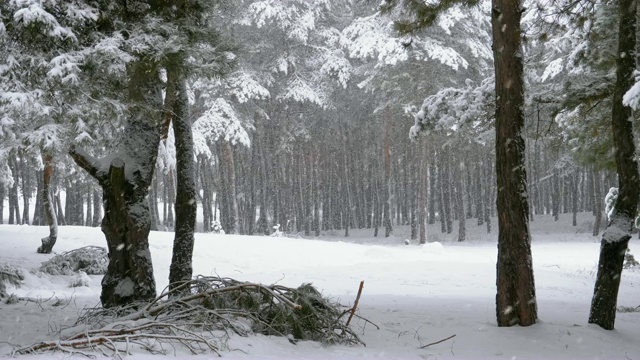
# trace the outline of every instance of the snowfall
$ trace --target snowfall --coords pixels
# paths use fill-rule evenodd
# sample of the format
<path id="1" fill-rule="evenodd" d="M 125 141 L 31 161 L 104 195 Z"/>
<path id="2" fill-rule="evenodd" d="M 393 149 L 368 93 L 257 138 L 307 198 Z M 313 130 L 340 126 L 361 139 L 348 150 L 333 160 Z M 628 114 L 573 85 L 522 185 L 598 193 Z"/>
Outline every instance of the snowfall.
<path id="1" fill-rule="evenodd" d="M 344 238 L 341 231 L 324 233 L 318 238 L 247 236 L 197 233 L 193 259 L 194 274 L 217 275 L 246 281 L 295 287 L 310 281 L 327 296 L 349 307 L 355 300 L 360 281 L 365 282 L 357 313 L 371 323 L 358 319 L 351 324 L 367 346 L 324 346 L 320 343 L 305 341 L 292 344 L 286 338 L 255 335 L 247 337 L 232 335 L 221 354 L 223 359 L 544 359 L 640 359 L 640 268 L 623 271 L 617 306 L 627 308 L 617 313 L 615 330 L 609 332 L 587 322 L 596 274 L 600 238 L 591 235 L 592 214 L 579 215 L 578 227 L 571 226 L 571 214 L 564 215 L 555 223 L 550 215 L 536 217 L 532 223 L 532 247 L 539 316 L 539 323 L 529 327 L 498 328 L 495 319 L 495 276 L 497 249 L 497 229 L 488 235 L 485 226 L 469 225 L 467 242 L 456 242 L 456 231 L 449 235 L 440 234 L 439 223 L 428 228 L 428 245 L 405 244 L 410 229 L 398 226 L 391 238 L 373 237 L 371 230 L 352 230 L 350 237 Z M 11 304 L 0 303 L 0 354 L 11 354 L 12 345 L 29 345 L 40 341 L 58 339 L 58 331 L 74 324 L 81 309 L 99 305 L 100 276 L 90 276 L 89 287 L 68 287 L 72 277 L 49 275 L 26 271 L 26 278 L 20 288 L 8 287 L 10 293 L 42 301 Z M 47 227 L 0 225 L 0 264 L 11 264 L 31 271 L 54 255 L 37 254 L 35 250 L 48 231 Z M 54 252 L 60 253 L 89 245 L 106 246 L 105 239 L 99 228 L 61 226 Z M 158 290 L 167 286 L 173 235 L 169 232 L 151 232 L 150 244 Z M 192 356 L 178 349 L 164 356 L 174 358 L 211 359 L 218 357 L 214 353 Z M 137 349 L 124 358 L 149 360 L 165 357 Z M 69 354 L 57 353 L 19 356 L 24 359 L 67 359 Z M 631 250 L 640 249 L 635 239 L 630 242 Z M 430 347 L 425 345 L 452 337 Z M 64 306 L 53 306 L 60 299 Z"/>

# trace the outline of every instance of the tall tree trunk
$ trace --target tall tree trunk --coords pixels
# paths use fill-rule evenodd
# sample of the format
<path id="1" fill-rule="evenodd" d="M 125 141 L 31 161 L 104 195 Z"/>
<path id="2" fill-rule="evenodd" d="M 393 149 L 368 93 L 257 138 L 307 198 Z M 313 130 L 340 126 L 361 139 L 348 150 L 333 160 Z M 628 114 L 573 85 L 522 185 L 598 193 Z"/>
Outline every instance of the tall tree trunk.
<path id="1" fill-rule="evenodd" d="M 238 226 L 238 208 L 236 196 L 235 162 L 234 161 L 233 151 L 229 142 L 222 139 L 219 143 L 221 159 L 221 163 L 224 164 L 224 169 L 226 188 L 225 199 L 227 203 L 227 224 L 225 229 L 225 233 L 232 234 L 236 233 Z"/>
<path id="2" fill-rule="evenodd" d="M 19 171 L 15 157 L 13 159 L 9 159 L 8 163 L 13 175 L 13 185 L 10 189 L 9 196 L 9 224 L 21 224 L 21 219 L 18 199 L 19 175 Z"/>
<path id="3" fill-rule="evenodd" d="M 58 224 L 61 225 L 68 225 L 66 221 L 65 213 L 63 210 L 61 202 L 60 190 L 59 183 L 56 189 L 54 199 L 55 204 L 56 214 L 58 220 Z"/>
<path id="4" fill-rule="evenodd" d="M 38 170 L 40 171 L 36 171 L 36 198 L 35 209 L 32 224 L 35 225 L 44 225 L 46 221 L 44 218 L 43 197 L 44 199 L 43 190 L 43 181 L 44 175 L 42 170 Z M 0 202 L 2 198 L 0 195 Z M 53 200 L 52 203 L 53 206 Z"/>
<path id="5" fill-rule="evenodd" d="M 430 178 L 429 169 L 431 169 L 428 159 L 428 144 L 426 140 L 424 140 L 420 147 L 421 152 L 418 178 L 419 182 L 418 220 L 419 224 L 419 243 L 424 245 L 427 241 L 427 206 L 431 207 L 431 204 L 427 204 L 429 196 L 429 180 Z"/>
<path id="6" fill-rule="evenodd" d="M 4 222 L 4 201 L 6 194 L 6 186 L 4 183 L 0 183 L 0 224 L 3 224 Z"/>
<path id="7" fill-rule="evenodd" d="M 493 188 L 494 181 L 492 176 L 493 172 L 493 168 L 491 160 L 487 157 L 484 168 L 484 179 L 485 177 L 484 185 L 484 202 L 485 210 L 484 212 L 486 228 L 487 228 L 487 233 L 491 233 L 492 226 L 491 221 L 491 217 L 493 206 L 495 203 L 495 199 L 493 196 L 494 193 Z"/>
<path id="8" fill-rule="evenodd" d="M 388 105 L 385 112 L 385 127 L 384 134 L 383 155 L 384 173 L 383 200 L 383 219 L 385 230 L 385 237 L 389 237 L 393 229 L 391 219 L 391 176 L 391 139 L 393 128 L 392 116 L 390 107 Z"/>
<path id="9" fill-rule="evenodd" d="M 484 223 L 484 204 L 482 192 L 483 188 L 481 178 L 482 180 L 482 167 L 481 154 L 479 148 L 476 151 L 477 156 L 474 169 L 475 176 L 474 199 L 475 199 L 477 223 L 478 226 L 482 226 Z"/>
<path id="10" fill-rule="evenodd" d="M 571 196 L 572 204 L 572 226 L 577 226 L 578 201 L 579 188 L 580 176 L 577 171 L 570 176 L 571 182 L 571 188 L 572 192 Z"/>
<path id="11" fill-rule="evenodd" d="M 94 227 L 100 226 L 99 225 L 102 218 L 102 207 L 101 205 L 102 201 L 99 191 L 95 189 L 93 189 L 93 214 L 91 226 Z M 155 212 L 156 214 L 153 221 L 155 222 L 155 219 L 157 219 L 157 208 L 155 208 Z M 154 210 L 152 207 L 152 211 Z"/>
<path id="12" fill-rule="evenodd" d="M 195 175 L 194 148 L 186 84 L 186 80 L 177 69 L 168 69 L 168 83 L 173 82 L 174 86 L 167 86 L 167 91 L 175 91 L 174 102 L 172 108 L 172 120 L 175 137 L 176 153 L 177 196 L 175 205 L 176 219 L 175 233 L 169 277 L 169 287 L 171 291 L 183 281 L 192 280 L 192 262 L 197 208 Z"/>
<path id="13" fill-rule="evenodd" d="M 436 194 L 439 194 L 439 191 L 436 191 L 436 170 L 435 161 L 428 161 L 428 185 L 429 189 L 428 194 L 429 194 L 428 203 L 428 224 L 435 224 L 436 214 L 435 208 L 436 200 Z M 432 152 L 427 152 L 428 157 Z"/>
<path id="14" fill-rule="evenodd" d="M 31 173 L 28 171 L 25 157 L 23 153 L 20 157 L 20 169 L 22 184 L 23 206 L 22 224 L 30 225 L 30 209 L 31 187 Z"/>
<path id="15" fill-rule="evenodd" d="M 498 326 L 531 325 L 537 322 L 537 308 L 531 254 L 530 236 L 528 222 L 527 188 L 525 166 L 525 144 L 522 135 L 524 124 L 524 93 L 523 66 L 520 23 L 522 1 L 506 0 L 492 0 L 492 25 L 496 96 L 496 163 L 498 195 L 497 204 L 499 227 L 498 243 L 496 312 Z"/>
<path id="16" fill-rule="evenodd" d="M 466 240 L 466 216 L 464 202 L 464 177 L 465 169 L 464 164 L 461 159 L 456 159 L 455 163 L 453 164 L 455 173 L 457 173 L 454 176 L 456 180 L 456 198 L 458 217 L 458 242 L 462 242 Z"/>
<path id="17" fill-rule="evenodd" d="M 76 163 L 98 181 L 102 188 L 105 212 L 102 222 L 102 230 L 106 237 L 110 261 L 102 283 L 101 304 L 106 308 L 155 299 L 156 290 L 148 238 L 151 225 L 151 218 L 147 198 L 155 167 L 161 133 L 162 115 L 161 85 L 157 69 L 159 65 L 146 60 L 140 60 L 129 65 L 128 97 L 131 103 L 122 141 L 116 154 L 124 154 L 123 158 L 116 156 L 110 160 L 108 170 L 100 168 L 101 161 L 76 148 L 70 149 L 70 155 Z"/>
<path id="18" fill-rule="evenodd" d="M 603 212 L 602 207 L 603 201 L 601 179 L 601 175 L 599 171 L 594 168 L 592 172 L 593 182 L 594 205 L 594 210 L 595 216 L 593 230 L 593 236 L 598 236 L 602 225 L 602 214 Z"/>
<path id="19" fill-rule="evenodd" d="M 42 149 L 42 158 L 44 166 L 43 177 L 43 204 L 46 220 L 49 227 L 49 236 L 45 237 L 41 239 L 42 245 L 37 250 L 38 253 L 50 254 L 57 239 L 58 227 L 57 218 L 54 210 L 50 185 L 54 169 L 53 156 L 48 150 Z"/>
<path id="20" fill-rule="evenodd" d="M 553 171 L 554 174 L 552 179 L 553 185 L 553 191 L 552 202 L 554 222 L 559 220 L 560 206 L 561 196 L 560 181 L 559 170 L 555 169 Z"/>
<path id="21" fill-rule="evenodd" d="M 451 203 L 451 190 L 452 190 L 450 173 L 451 161 L 450 151 L 449 146 L 445 145 L 442 151 L 442 166 L 441 181 L 442 195 L 443 207 L 442 205 L 443 213 L 441 216 L 444 216 L 446 228 L 446 233 L 448 234 L 452 233 L 453 229 L 453 213 Z"/>
<path id="22" fill-rule="evenodd" d="M 631 108 L 623 105 L 622 100 L 624 95 L 633 84 L 634 80 L 635 60 L 634 56 L 636 41 L 637 2 L 633 0 L 620 0 L 618 4 L 619 8 L 619 22 L 618 47 L 616 65 L 616 81 L 613 94 L 612 113 L 612 127 L 619 186 L 619 195 L 610 222 L 602 237 L 597 277 L 588 321 L 609 330 L 614 328 L 615 322 L 617 299 L 624 259 L 636 215 L 640 190 L 640 184 L 638 172 L 638 166 L 634 158 L 635 152 L 635 147 L 633 135 L 633 116 Z"/>

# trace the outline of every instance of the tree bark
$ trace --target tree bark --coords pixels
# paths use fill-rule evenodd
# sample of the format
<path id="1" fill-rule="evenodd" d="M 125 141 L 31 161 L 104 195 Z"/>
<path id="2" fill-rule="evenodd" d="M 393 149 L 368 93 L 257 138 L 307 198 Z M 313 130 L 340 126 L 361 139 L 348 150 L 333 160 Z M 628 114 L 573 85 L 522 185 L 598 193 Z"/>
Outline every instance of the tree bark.
<path id="1" fill-rule="evenodd" d="M 418 177 L 419 183 L 418 219 L 419 227 L 419 243 L 424 245 L 427 241 L 427 206 L 431 207 L 431 205 L 427 203 L 429 196 L 429 180 L 430 178 L 429 169 L 431 169 L 428 159 L 429 152 L 427 143 L 425 139 L 422 144 L 419 145 L 421 151 L 419 171 Z"/>
<path id="2" fill-rule="evenodd" d="M 101 204 L 102 200 L 100 194 L 98 190 L 94 189 L 93 192 L 93 214 L 91 226 L 94 227 L 100 226 L 99 225 L 102 218 L 102 208 Z"/>
<path id="3" fill-rule="evenodd" d="M 42 149 L 42 158 L 44 166 L 43 177 L 43 192 L 42 190 L 44 212 L 47 223 L 49 227 L 49 236 L 41 239 L 42 245 L 37 250 L 38 253 L 50 254 L 57 239 L 58 227 L 57 218 L 53 207 L 53 203 L 50 185 L 51 185 L 51 180 L 54 170 L 53 156 L 49 151 Z"/>
<path id="4" fill-rule="evenodd" d="M 22 155 L 20 157 L 20 169 L 22 184 L 23 207 L 22 224 L 30 225 L 30 209 L 31 187 L 30 181 L 31 175 L 29 171 L 27 171 L 26 159 L 25 158 L 24 151 L 21 151 Z"/>
<path id="5" fill-rule="evenodd" d="M 384 174 L 383 199 L 383 219 L 385 230 L 385 237 L 389 237 L 391 234 L 393 229 L 391 219 L 391 176 L 391 139 L 393 128 L 391 109 L 388 105 L 385 111 L 385 126 L 384 135 L 383 154 Z"/>
<path id="6" fill-rule="evenodd" d="M 634 80 L 633 75 L 635 68 L 635 52 L 636 38 L 637 4 L 635 0 L 619 0 L 619 12 L 618 53 L 616 61 L 616 81 L 613 94 L 612 113 L 612 127 L 619 186 L 619 195 L 610 222 L 602 237 L 597 277 L 588 322 L 596 324 L 607 330 L 614 330 L 617 303 L 617 299 L 624 259 L 637 211 L 638 201 L 640 194 L 640 182 L 638 176 L 638 166 L 634 158 L 635 148 L 633 133 L 633 114 L 631 108 L 623 105 L 622 100 L 624 95 L 633 84 Z"/>
<path id="7" fill-rule="evenodd" d="M 151 218 L 147 198 L 153 175 L 161 133 L 162 111 L 161 83 L 158 71 L 158 64 L 147 60 L 140 60 L 129 65 L 128 96 L 131 103 L 123 136 L 116 155 L 112 155 L 100 160 L 73 146 L 70 151 L 71 156 L 76 163 L 98 181 L 103 190 L 103 197 L 105 212 L 101 227 L 107 241 L 109 256 L 109 263 L 107 271 L 102 281 L 101 304 L 106 308 L 155 299 L 156 290 L 148 238 L 151 225 Z"/>
<path id="8" fill-rule="evenodd" d="M 463 174 L 465 170 L 464 164 L 461 159 L 455 159 L 454 166 L 455 177 L 456 185 L 456 199 L 458 218 L 458 242 L 462 242 L 466 240 L 466 215 L 464 203 L 464 179 Z"/>
<path id="9" fill-rule="evenodd" d="M 225 232 L 229 234 L 233 234 L 236 233 L 238 225 L 238 208 L 236 196 L 236 186 L 235 167 L 233 151 L 229 142 L 225 140 L 220 140 L 219 143 L 221 162 L 224 166 L 223 176 L 225 176 L 226 189 L 224 198 L 226 201 L 227 218 Z"/>
<path id="10" fill-rule="evenodd" d="M 172 120 L 175 137 L 176 151 L 176 159 L 177 195 L 175 205 L 176 220 L 175 225 L 175 233 L 169 277 L 169 288 L 171 292 L 180 282 L 191 280 L 193 271 L 192 262 L 197 209 L 195 175 L 194 148 L 186 84 L 184 77 L 174 69 L 168 69 L 168 81 L 175 82 L 174 92 L 175 91 Z"/>
<path id="11" fill-rule="evenodd" d="M 520 23 L 521 17 L 521 1 L 507 0 L 492 0 L 492 25 L 496 96 L 496 142 L 497 204 L 499 227 L 498 244 L 496 314 L 498 326 L 531 325 L 537 322 L 537 310 L 531 251 L 528 217 L 526 175 L 524 158 L 525 144 L 522 135 L 524 124 L 524 93 L 523 66 Z"/>
<path id="12" fill-rule="evenodd" d="M 602 220 L 602 212 L 603 214 L 602 205 L 604 200 L 602 194 L 601 176 L 599 171 L 593 168 L 592 174 L 593 180 L 593 184 L 594 204 L 593 204 L 595 216 L 593 229 L 592 236 L 598 236 L 600 231 Z"/>

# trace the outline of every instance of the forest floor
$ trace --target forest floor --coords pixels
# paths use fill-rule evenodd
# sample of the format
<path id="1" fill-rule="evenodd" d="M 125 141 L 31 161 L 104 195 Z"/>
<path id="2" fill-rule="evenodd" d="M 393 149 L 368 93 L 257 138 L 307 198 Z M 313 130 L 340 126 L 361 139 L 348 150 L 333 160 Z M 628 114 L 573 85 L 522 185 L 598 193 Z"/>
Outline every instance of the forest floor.
<path id="1" fill-rule="evenodd" d="M 378 325 L 379 329 L 359 319 L 351 324 L 367 346 L 326 346 L 308 341 L 292 344 L 284 338 L 255 335 L 247 337 L 231 336 L 221 357 L 228 359 L 627 359 L 640 360 L 640 312 L 618 312 L 615 331 L 607 331 L 586 323 L 596 274 L 600 238 L 591 236 L 591 214 L 580 214 L 577 228 L 571 226 L 571 214 L 565 214 L 557 223 L 549 216 L 538 217 L 531 223 L 533 260 L 540 322 L 530 327 L 497 328 L 495 321 L 496 222 L 492 234 L 486 234 L 486 227 L 469 220 L 467 242 L 456 242 L 456 233 L 441 235 L 438 224 L 429 228 L 429 243 L 424 245 L 404 245 L 409 228 L 399 227 L 390 238 L 374 238 L 369 230 L 352 230 L 349 238 L 342 237 L 342 232 L 326 233 L 316 239 L 204 234 L 197 234 L 193 262 L 194 274 L 215 275 L 246 281 L 295 287 L 310 281 L 326 295 L 346 305 L 354 303 L 360 280 L 364 280 L 364 289 L 359 305 L 359 315 Z M 70 276 L 49 276 L 36 271 L 28 274 L 20 288 L 8 287 L 10 293 L 43 301 L 0 305 L 0 355 L 11 353 L 11 344 L 28 345 L 38 341 L 57 339 L 57 331 L 73 324 L 83 308 L 96 306 L 99 302 L 100 276 L 91 276 L 89 286 L 70 288 Z M 41 238 L 48 234 L 47 227 L 0 225 L 0 264 L 11 264 L 28 270 L 37 269 L 40 263 L 54 256 L 35 253 Z M 104 236 L 98 228 L 61 227 L 55 251 L 60 253 L 89 245 L 105 246 Z M 173 233 L 152 232 L 150 242 L 158 290 L 167 286 Z M 631 309 L 640 306 L 640 268 L 623 271 L 618 305 Z M 68 355 L 59 353 L 21 356 L 25 359 L 65 359 Z M 127 359 L 146 360 L 159 358 L 138 348 Z M 182 358 L 188 353 L 178 349 L 166 356 Z M 640 255 L 639 241 L 634 238 L 629 246 Z M 424 348 L 420 347 L 452 336 L 457 335 L 447 341 Z M 188 358 L 211 359 L 216 355 L 208 354 Z"/>

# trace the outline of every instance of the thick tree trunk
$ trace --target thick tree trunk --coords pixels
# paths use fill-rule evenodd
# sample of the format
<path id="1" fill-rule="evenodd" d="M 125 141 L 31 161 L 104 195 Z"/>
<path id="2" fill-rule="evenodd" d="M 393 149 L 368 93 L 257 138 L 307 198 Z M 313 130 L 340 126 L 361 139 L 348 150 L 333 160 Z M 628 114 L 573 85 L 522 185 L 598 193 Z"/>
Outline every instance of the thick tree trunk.
<path id="1" fill-rule="evenodd" d="M 219 143 L 221 162 L 224 166 L 223 176 L 225 176 L 226 190 L 225 196 L 227 213 L 226 215 L 227 221 L 225 232 L 229 234 L 233 234 L 237 232 L 238 224 L 238 208 L 236 196 L 236 189 L 235 166 L 233 151 L 229 142 L 222 139 Z"/>
<path id="2" fill-rule="evenodd" d="M 619 194 L 611 220 L 602 237 L 597 277 L 588 321 L 609 330 L 614 329 L 618 293 L 625 254 L 636 214 L 640 192 L 640 184 L 638 172 L 638 166 L 634 158 L 635 148 L 633 133 L 633 116 L 631 108 L 623 105 L 622 100 L 624 95 L 633 84 L 634 80 L 633 75 L 635 67 L 635 54 L 636 36 L 637 2 L 633 0 L 620 0 L 618 4 L 620 17 L 619 22 L 616 80 L 613 97 L 612 112 L 612 127 L 619 186 Z"/>
<path id="3" fill-rule="evenodd" d="M 169 69 L 168 74 L 168 81 L 175 81 L 175 99 L 172 107 L 173 111 L 172 121 L 175 136 L 176 152 L 177 195 L 175 204 L 176 220 L 175 233 L 169 277 L 170 290 L 174 289 L 180 282 L 191 280 L 193 271 L 192 262 L 197 209 L 195 176 L 194 149 L 186 84 L 186 80 L 173 70 Z"/>
<path id="4" fill-rule="evenodd" d="M 57 239 L 58 227 L 57 218 L 54 210 L 50 185 L 54 169 L 53 158 L 52 154 L 46 150 L 42 150 L 42 158 L 44 166 L 43 177 L 43 200 L 42 198 L 46 221 L 49 227 L 49 236 L 41 239 L 42 245 L 37 250 L 38 253 L 50 254 Z"/>
<path id="5" fill-rule="evenodd" d="M 527 217 L 528 213 L 525 162 L 525 144 L 521 133 L 524 126 L 523 108 L 524 104 L 523 66 L 520 23 L 522 1 L 506 0 L 492 0 L 492 24 L 496 95 L 496 165 L 498 194 L 497 205 L 499 226 L 498 245 L 496 313 L 498 326 L 531 325 L 537 322 L 537 309 L 531 253 L 530 236 Z"/>
<path id="6" fill-rule="evenodd" d="M 105 308 L 151 300 L 157 296 L 148 238 L 151 225 L 151 218 L 147 198 L 153 175 L 161 135 L 162 111 L 161 85 L 157 71 L 157 64 L 144 61 L 139 61 L 129 65 L 130 77 L 128 89 L 128 95 L 131 102 L 127 123 L 117 154 L 122 154 L 123 158 L 111 156 L 107 159 L 99 160 L 76 148 L 70 149 L 70 154 L 76 163 L 98 181 L 102 188 L 105 212 L 102 222 L 102 230 L 106 237 L 109 255 L 109 265 L 102 282 L 101 302 Z"/>

